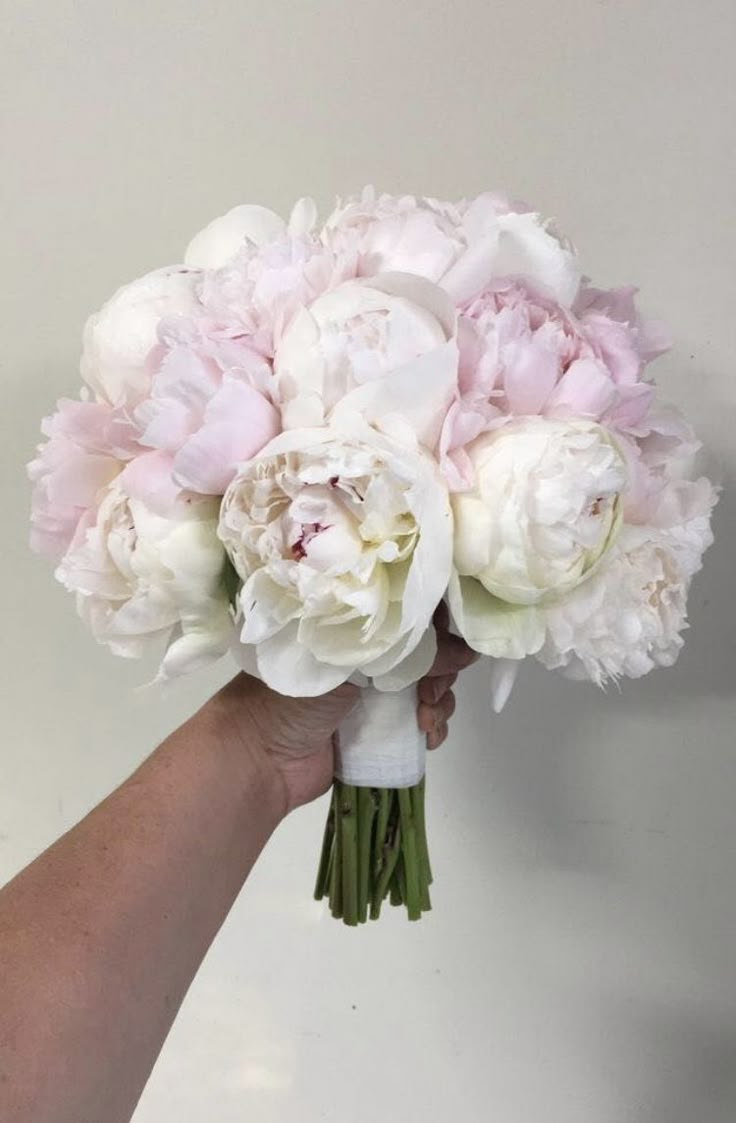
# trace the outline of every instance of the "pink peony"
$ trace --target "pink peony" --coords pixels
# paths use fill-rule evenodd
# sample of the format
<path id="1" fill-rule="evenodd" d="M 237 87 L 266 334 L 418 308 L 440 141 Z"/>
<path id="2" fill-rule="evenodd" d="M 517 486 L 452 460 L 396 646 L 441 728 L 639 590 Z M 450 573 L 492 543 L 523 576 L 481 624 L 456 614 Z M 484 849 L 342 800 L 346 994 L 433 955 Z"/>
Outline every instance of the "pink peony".
<path id="1" fill-rule="evenodd" d="M 237 464 L 252 457 L 281 430 L 280 416 L 270 397 L 271 365 L 254 349 L 247 337 L 219 332 L 205 321 L 169 319 L 160 324 L 157 370 L 152 378 L 150 395 L 136 407 L 135 418 L 141 430 L 140 444 L 160 450 L 159 468 L 168 462 L 169 484 L 164 470 L 160 476 L 159 499 L 174 499 L 176 486 L 204 495 L 221 495 L 234 475 Z"/>
<path id="2" fill-rule="evenodd" d="M 38 456 L 28 465 L 28 474 L 33 483 L 31 518 L 31 546 L 35 551 L 57 560 L 63 556 L 74 536 L 81 518 L 96 501 L 98 494 L 121 472 L 124 463 L 136 453 L 135 432 L 129 421 L 117 410 L 105 403 L 61 399 L 54 414 L 43 420 L 41 428 L 48 441 L 38 447 Z"/>
<path id="3" fill-rule="evenodd" d="M 411 196 L 376 195 L 372 188 L 366 188 L 360 197 L 340 205 L 326 221 L 322 234 L 323 242 L 340 255 L 356 255 L 358 276 L 395 271 L 414 273 L 442 285 L 457 304 L 478 296 L 495 278 L 525 276 L 565 306 L 571 305 L 578 291 L 581 273 L 573 250 L 540 215 L 495 193 L 484 193 L 471 200 L 456 204 Z"/>
<path id="4" fill-rule="evenodd" d="M 459 325 L 460 362 L 458 399 L 448 415 L 442 438 L 444 465 L 452 488 L 462 489 L 472 482 L 463 449 L 474 437 L 514 416 L 539 415 L 564 418 L 576 417 L 596 421 L 622 434 L 637 435 L 649 432 L 648 419 L 654 394 L 652 385 L 642 380 L 645 364 L 664 349 L 664 342 L 636 318 L 629 289 L 608 294 L 587 292 L 578 300 L 575 311 L 566 310 L 528 283 L 500 280 L 462 308 Z"/>

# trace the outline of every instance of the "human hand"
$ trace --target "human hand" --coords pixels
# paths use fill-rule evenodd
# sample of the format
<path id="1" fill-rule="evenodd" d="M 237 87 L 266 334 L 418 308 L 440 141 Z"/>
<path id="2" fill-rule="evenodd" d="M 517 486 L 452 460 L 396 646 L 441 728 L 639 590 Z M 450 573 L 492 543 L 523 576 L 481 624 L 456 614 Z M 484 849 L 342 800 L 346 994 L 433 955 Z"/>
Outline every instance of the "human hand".
<path id="1" fill-rule="evenodd" d="M 207 705 L 219 707 L 226 720 L 228 735 L 236 737 L 244 749 L 253 754 L 272 779 L 284 813 L 317 797 L 329 789 L 334 771 L 334 734 L 357 700 L 360 689 L 347 683 L 318 698 L 295 698 L 279 695 L 257 679 L 242 673 L 229 682 Z M 428 750 L 436 749 L 446 738 L 450 719 L 455 709 L 454 684 L 460 671 L 479 657 L 462 640 L 448 632 L 444 609 L 436 617 L 438 651 L 433 667 L 417 686 L 417 719 L 420 730 L 426 733 Z"/>

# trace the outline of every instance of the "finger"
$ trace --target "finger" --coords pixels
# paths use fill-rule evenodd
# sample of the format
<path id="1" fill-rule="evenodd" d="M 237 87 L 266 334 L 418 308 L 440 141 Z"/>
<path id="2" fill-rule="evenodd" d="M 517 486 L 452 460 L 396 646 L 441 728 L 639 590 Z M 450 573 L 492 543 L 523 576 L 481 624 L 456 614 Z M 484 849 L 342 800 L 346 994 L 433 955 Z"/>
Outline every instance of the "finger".
<path id="1" fill-rule="evenodd" d="M 452 691 L 448 690 L 435 704 L 421 703 L 418 708 L 418 724 L 420 731 L 429 734 L 434 732 L 441 726 L 446 726 L 456 709 L 456 699 Z"/>
<path id="2" fill-rule="evenodd" d="M 456 673 L 475 662 L 479 658 L 479 654 L 471 649 L 461 638 L 445 633 L 438 633 L 438 648 L 435 660 L 428 673 L 431 678 L 447 674 Z"/>
<path id="3" fill-rule="evenodd" d="M 455 694 L 449 689 L 438 703 L 438 707 L 442 715 L 442 719 L 445 724 L 449 722 L 455 712 L 457 704 Z"/>
<path id="4" fill-rule="evenodd" d="M 417 716 L 418 726 L 420 731 L 427 734 L 432 732 L 436 729 L 438 722 L 438 716 L 435 706 L 425 703 L 421 703 L 418 707 Z"/>
<path id="5" fill-rule="evenodd" d="M 444 723 L 428 734 L 427 741 L 427 747 L 429 751 L 433 751 L 439 747 L 446 739 L 448 734 L 448 727 L 446 723 Z"/>
<path id="6" fill-rule="evenodd" d="M 420 681 L 418 688 L 418 697 L 420 701 L 425 702 L 431 705 L 437 702 L 454 684 L 457 678 L 457 673 L 453 673 L 434 677 L 428 677 Z"/>

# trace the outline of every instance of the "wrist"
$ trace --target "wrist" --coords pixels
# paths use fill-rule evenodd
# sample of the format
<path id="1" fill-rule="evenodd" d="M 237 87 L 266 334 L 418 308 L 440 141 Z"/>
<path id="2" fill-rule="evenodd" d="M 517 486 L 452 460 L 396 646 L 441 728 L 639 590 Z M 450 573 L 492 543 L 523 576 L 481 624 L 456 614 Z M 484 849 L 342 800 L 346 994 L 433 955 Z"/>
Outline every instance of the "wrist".
<path id="1" fill-rule="evenodd" d="M 258 707 L 255 702 L 252 680 L 243 676 L 228 684 L 210 699 L 191 720 L 202 724 L 204 737 L 232 764 L 245 793 L 250 797 L 256 797 L 275 828 L 289 811 L 289 799 L 282 776 L 272 757 L 266 734 L 258 717 Z"/>

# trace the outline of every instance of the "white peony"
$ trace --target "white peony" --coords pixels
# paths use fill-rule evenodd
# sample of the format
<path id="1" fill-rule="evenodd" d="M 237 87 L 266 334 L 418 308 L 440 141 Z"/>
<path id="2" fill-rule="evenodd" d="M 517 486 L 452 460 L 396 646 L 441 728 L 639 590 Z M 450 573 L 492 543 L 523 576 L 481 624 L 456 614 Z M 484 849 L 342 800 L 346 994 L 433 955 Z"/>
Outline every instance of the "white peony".
<path id="1" fill-rule="evenodd" d="M 608 432 L 593 422 L 528 417 L 517 419 L 477 438 L 466 449 L 475 480 L 473 489 L 453 496 L 455 523 L 455 565 L 460 577 L 474 578 L 493 596 L 514 604 L 531 605 L 561 594 L 579 583 L 611 545 L 621 521 L 621 494 L 626 481 L 624 462 Z"/>
<path id="2" fill-rule="evenodd" d="M 285 429 L 322 425 L 340 410 L 358 411 L 372 423 L 393 414 L 410 419 L 412 429 L 426 445 L 433 448 L 456 387 L 458 355 L 455 337 L 456 317 L 454 306 L 443 289 L 420 277 L 398 273 L 344 282 L 296 314 L 283 336 L 275 356 L 276 385 Z"/>
<path id="3" fill-rule="evenodd" d="M 621 523 L 621 495 L 627 479 L 623 460 L 605 429 L 591 422 L 524 417 L 477 438 L 468 447 L 469 460 L 476 476 L 475 488 L 452 497 L 455 525 L 454 568 L 449 587 L 449 602 L 456 629 L 476 651 L 501 659 L 519 660 L 540 650 L 545 639 L 545 605 L 564 595 L 588 577 L 614 542 Z"/>
<path id="4" fill-rule="evenodd" d="M 84 518 L 71 545 L 56 571 L 56 577 L 77 596 L 78 610 L 98 641 L 107 644 L 116 655 L 141 657 L 151 641 L 165 639 L 169 643 L 158 676 L 165 678 L 191 671 L 224 653 L 232 640 L 232 618 L 226 586 L 227 557 L 217 536 L 218 501 L 206 501 L 190 505 L 183 503 L 176 519 L 162 518 L 128 494 L 119 477 L 103 491 L 99 505 Z"/>
<path id="5" fill-rule="evenodd" d="M 436 648 L 431 616 L 445 592 L 451 565 L 452 523 L 447 492 L 432 459 L 420 450 L 399 445 L 356 419 L 347 428 L 284 432 L 239 471 L 223 498 L 219 534 L 244 585 L 238 599 L 242 617 L 242 661 L 248 667 L 255 652 L 258 674 L 283 695 L 310 696 L 326 692 L 361 671 L 380 689 L 397 690 L 418 680 L 430 666 Z"/>
<path id="6" fill-rule="evenodd" d="M 151 373 L 147 365 L 149 355 L 158 342 L 158 325 L 163 317 L 195 315 L 201 308 L 197 293 L 201 273 L 183 266 L 173 266 L 154 271 L 120 288 L 98 312 L 89 317 L 84 329 L 81 371 L 84 381 L 94 392 L 98 400 L 114 405 L 134 406 L 148 391 Z"/>
<path id="7" fill-rule="evenodd" d="M 546 639 L 537 657 L 548 668 L 564 668 L 570 677 L 592 680 L 599 685 L 622 676 L 638 678 L 658 666 L 671 666 L 683 644 L 681 633 L 687 626 L 687 597 L 691 579 L 701 566 L 703 554 L 712 542 L 710 515 L 717 493 L 706 478 L 694 482 L 673 480 L 660 496 L 658 526 L 626 526 L 603 566 L 568 596 L 549 606 L 546 615 Z"/>
<path id="8" fill-rule="evenodd" d="M 299 200 L 293 208 L 288 225 L 280 216 L 268 208 L 259 205 L 247 204 L 239 205 L 212 221 L 191 240 L 186 250 L 184 260 L 187 265 L 201 269 L 216 269 L 223 266 L 248 243 L 259 247 L 278 240 L 288 233 L 297 236 L 309 232 L 316 218 L 316 209 L 312 199 L 305 198 Z"/>

